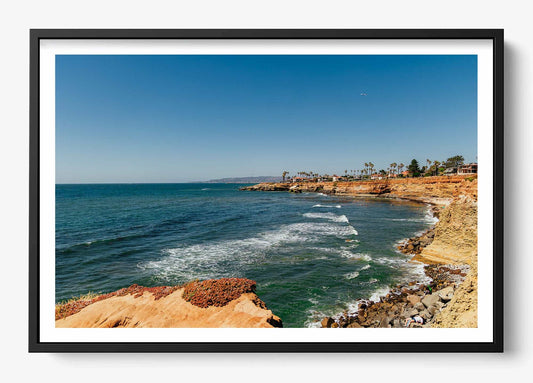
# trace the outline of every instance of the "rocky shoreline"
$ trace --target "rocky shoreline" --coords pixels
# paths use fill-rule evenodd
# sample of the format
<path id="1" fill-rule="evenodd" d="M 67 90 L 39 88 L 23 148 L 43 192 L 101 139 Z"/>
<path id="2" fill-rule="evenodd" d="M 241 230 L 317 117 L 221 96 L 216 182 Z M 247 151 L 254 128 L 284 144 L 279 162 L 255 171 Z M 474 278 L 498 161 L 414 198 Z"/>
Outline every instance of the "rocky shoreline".
<path id="1" fill-rule="evenodd" d="M 444 176 L 409 178 L 377 180 L 330 182 L 302 182 L 292 183 L 288 182 L 272 183 L 263 183 L 239 188 L 245 191 L 260 191 L 302 193 L 323 193 L 329 195 L 360 197 L 374 197 L 398 199 L 422 203 L 426 203 L 437 206 L 446 206 L 454 199 L 460 196 L 468 196 L 477 201 L 477 176 L 456 175 L 454 176 Z"/>
<path id="2" fill-rule="evenodd" d="M 426 284 L 413 281 L 404 286 L 398 285 L 376 302 L 368 300 L 363 300 L 359 303 L 357 312 L 345 312 L 337 318 L 325 317 L 321 322 L 322 328 L 376 328 L 431 327 L 434 317 L 446 307 L 453 297 L 456 290 L 463 282 L 470 268 L 466 265 L 427 265 L 423 267 L 426 274 L 432 281 Z"/>
<path id="3" fill-rule="evenodd" d="M 415 281 L 394 287 L 376 302 L 369 300 L 360 300 L 356 312 L 345 312 L 338 316 L 323 318 L 320 325 L 324 328 L 361 328 L 376 327 L 387 328 L 418 327 L 477 327 L 477 177 L 451 176 L 449 177 L 429 177 L 414 179 L 406 179 L 348 182 L 306 182 L 294 184 L 286 183 L 266 183 L 240 188 L 249 191 L 282 191 L 295 193 L 310 192 L 318 192 L 326 194 L 358 197 L 391 198 L 429 204 L 431 213 L 439 220 L 434 226 L 419 235 L 408 239 L 398 246 L 398 251 L 413 256 L 411 261 L 425 263 L 424 270 L 431 283 L 422 283 Z"/>
<path id="4" fill-rule="evenodd" d="M 398 285 L 390 290 L 388 294 L 379 298 L 379 301 L 363 300 L 358 304 L 358 310 L 352 313 L 346 312 L 335 318 L 326 316 L 321 322 L 322 328 L 374 328 L 431 327 L 434 317 L 445 308 L 453 297 L 455 291 L 464 281 L 470 268 L 468 265 L 438 264 L 429 264 L 424 266 L 425 275 L 432 281 L 425 284 L 418 281 L 412 281 L 405 285 Z M 415 260 L 427 246 L 431 244 L 435 236 L 435 225 L 419 235 L 408 239 L 396 247 L 399 251 L 407 255 L 413 255 Z M 438 218 L 440 209 L 436 206 L 430 206 L 430 211 L 434 217 Z"/>

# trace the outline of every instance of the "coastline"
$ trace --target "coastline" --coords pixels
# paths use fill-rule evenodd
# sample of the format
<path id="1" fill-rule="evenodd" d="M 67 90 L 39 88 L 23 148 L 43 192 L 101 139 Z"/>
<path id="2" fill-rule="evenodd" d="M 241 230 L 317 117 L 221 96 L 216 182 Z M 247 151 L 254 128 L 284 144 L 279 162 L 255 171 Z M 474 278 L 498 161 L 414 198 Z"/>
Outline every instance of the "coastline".
<path id="1" fill-rule="evenodd" d="M 357 310 L 347 311 L 335 317 L 325 317 L 321 322 L 322 328 L 405 327 L 477 327 L 477 176 L 457 176 L 431 177 L 419 179 L 405 179 L 345 182 L 306 182 L 293 184 L 285 183 L 252 185 L 240 189 L 251 191 L 281 191 L 297 193 L 312 192 L 335 195 L 370 198 L 390 198 L 428 204 L 431 213 L 439 219 L 432 227 L 420 234 L 407 239 L 399 245 L 397 250 L 412 257 L 411 262 L 419 262 L 424 264 L 424 272 L 431 282 L 426 284 L 415 281 L 393 287 L 385 294 L 374 300 L 366 299 L 356 302 Z"/>
<path id="2" fill-rule="evenodd" d="M 268 328 L 283 327 L 281 319 L 272 313 L 255 293 L 256 281 L 240 278 L 223 278 L 214 280 L 194 281 L 184 285 L 170 286 L 146 287 L 135 285 L 89 299 L 79 299 L 56 305 L 55 328 L 215 328 L 227 327 L 236 328 Z"/>
<path id="3" fill-rule="evenodd" d="M 408 179 L 391 182 L 375 181 L 324 183 L 280 184 L 261 184 L 244 187 L 240 190 L 265 191 L 280 191 L 298 193 L 319 193 L 356 198 L 386 199 L 427 205 L 428 215 L 436 216 L 439 220 L 428 229 L 398 243 L 395 250 L 412 257 L 405 262 L 417 262 L 420 278 L 395 286 L 389 286 L 374 292 L 370 298 L 360 299 L 349 305 L 350 309 L 333 317 L 326 317 L 314 324 L 326 327 L 477 327 L 477 177 L 428 177 L 429 179 Z M 239 293 L 234 284 L 222 282 L 230 279 L 224 278 L 175 286 L 144 287 L 135 285 L 107 294 L 70 302 L 63 313 L 67 314 L 56 316 L 56 327 L 282 327 L 281 319 L 268 310 L 250 285 Z M 230 298 L 222 304 L 195 305 L 188 300 L 187 285 L 207 283 L 217 285 L 215 297 L 231 294 Z M 214 302 L 210 297 L 206 302 Z"/>

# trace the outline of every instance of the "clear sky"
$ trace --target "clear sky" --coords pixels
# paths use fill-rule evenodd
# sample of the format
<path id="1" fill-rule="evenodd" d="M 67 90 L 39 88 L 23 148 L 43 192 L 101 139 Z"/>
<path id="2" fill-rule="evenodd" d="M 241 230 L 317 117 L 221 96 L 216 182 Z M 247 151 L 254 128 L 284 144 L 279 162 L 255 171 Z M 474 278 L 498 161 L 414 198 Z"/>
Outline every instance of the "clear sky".
<path id="1" fill-rule="evenodd" d="M 362 169 L 365 162 L 373 162 L 378 170 L 394 162 L 408 164 L 414 157 L 424 166 L 426 159 L 441 160 L 459 154 L 469 163 L 477 160 L 477 56 L 452 56 L 268 55 L 245 56 L 223 55 L 131 56 L 127 55 L 56 55 L 56 183 L 111 182 L 185 182 L 227 177 L 279 175 L 284 169 L 294 174 L 298 171 L 338 174 L 350 169 Z"/>

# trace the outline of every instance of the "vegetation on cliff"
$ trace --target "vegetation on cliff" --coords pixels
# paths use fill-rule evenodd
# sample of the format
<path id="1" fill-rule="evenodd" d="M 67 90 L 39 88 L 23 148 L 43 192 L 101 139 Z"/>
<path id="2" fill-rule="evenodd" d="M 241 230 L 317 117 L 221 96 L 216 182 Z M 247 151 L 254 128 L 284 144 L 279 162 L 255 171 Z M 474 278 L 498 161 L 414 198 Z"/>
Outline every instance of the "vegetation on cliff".
<path id="1" fill-rule="evenodd" d="M 94 303 L 113 297 L 120 297 L 132 294 L 134 298 L 139 298 L 146 292 L 151 294 L 156 301 L 171 294 L 177 290 L 183 288 L 183 299 L 198 307 L 206 308 L 211 306 L 220 307 L 227 305 L 231 301 L 239 298 L 242 294 L 255 292 L 256 282 L 248 279 L 240 278 L 224 278 L 201 281 L 194 281 L 184 285 L 168 286 L 146 287 L 135 284 L 110 293 L 99 295 L 93 294 L 89 294 L 57 304 L 55 310 L 55 320 L 62 319 L 79 312 L 84 308 Z"/>
<path id="2" fill-rule="evenodd" d="M 321 174 L 311 171 L 298 171 L 291 177 L 286 169 L 282 173 L 282 182 L 285 182 L 287 178 L 292 179 L 293 182 L 302 181 L 316 182 L 319 181 L 351 181 L 377 179 L 430 176 L 436 176 L 457 173 L 459 169 L 464 163 L 464 157 L 461 155 L 455 155 L 442 161 L 426 159 L 426 165 L 420 167 L 419 163 L 416 159 L 412 159 L 405 172 L 403 170 L 405 166 L 403 163 L 392 162 L 387 169 L 377 169 L 373 162 L 365 162 L 363 169 L 344 169 L 344 176 L 325 174 Z"/>
<path id="3" fill-rule="evenodd" d="M 80 300 L 56 306 L 56 327 L 65 328 L 112 328 L 116 327 L 143 328 L 185 328 L 248 327 L 263 328 L 282 327 L 281 319 L 268 310 L 265 304 L 254 292 L 255 282 L 247 279 L 233 278 L 225 278 L 218 280 L 194 281 L 182 286 L 165 286 L 148 288 L 136 285 L 112 293 L 99 296 L 95 299 Z"/>
<path id="4" fill-rule="evenodd" d="M 220 307 L 224 306 L 229 302 L 240 297 L 243 293 L 251 293 L 255 292 L 256 282 L 248 279 L 240 278 L 223 278 L 221 279 L 214 279 L 202 281 L 196 281 L 188 283 L 184 287 L 183 298 L 194 305 L 199 307 L 206 308 L 210 306 Z"/>

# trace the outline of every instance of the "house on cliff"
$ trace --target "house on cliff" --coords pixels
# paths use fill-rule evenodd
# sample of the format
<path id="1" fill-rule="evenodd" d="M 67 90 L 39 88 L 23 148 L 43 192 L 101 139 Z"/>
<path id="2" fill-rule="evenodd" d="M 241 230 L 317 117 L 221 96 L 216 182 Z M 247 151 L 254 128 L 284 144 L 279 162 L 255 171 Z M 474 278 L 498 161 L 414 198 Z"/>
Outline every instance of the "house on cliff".
<path id="1" fill-rule="evenodd" d="M 457 168 L 455 167 L 449 167 L 444 170 L 443 175 L 447 175 L 449 176 L 457 174 Z"/>
<path id="2" fill-rule="evenodd" d="M 466 164 L 459 166 L 457 173 L 460 174 L 477 174 L 478 166 L 478 164 L 476 163 L 469 163 L 471 164 Z"/>

